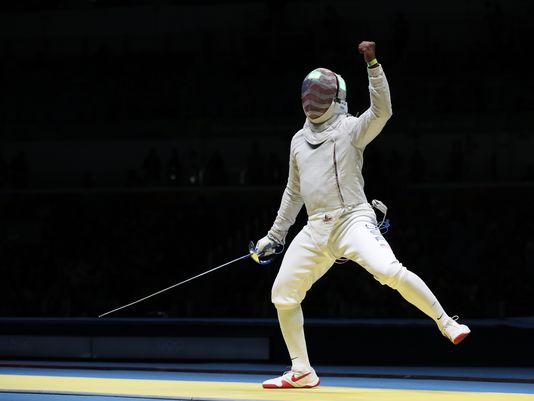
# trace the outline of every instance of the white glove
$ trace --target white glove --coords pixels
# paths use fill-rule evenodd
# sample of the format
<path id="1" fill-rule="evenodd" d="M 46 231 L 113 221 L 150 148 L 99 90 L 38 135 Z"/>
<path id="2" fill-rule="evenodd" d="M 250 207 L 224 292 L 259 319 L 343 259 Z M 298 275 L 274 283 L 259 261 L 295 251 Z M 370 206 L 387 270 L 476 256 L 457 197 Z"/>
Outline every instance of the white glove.
<path id="1" fill-rule="evenodd" d="M 276 241 L 272 239 L 267 236 L 265 236 L 258 241 L 255 247 L 255 252 L 261 257 L 263 257 L 271 255 L 275 253 L 276 248 L 280 245 Z"/>

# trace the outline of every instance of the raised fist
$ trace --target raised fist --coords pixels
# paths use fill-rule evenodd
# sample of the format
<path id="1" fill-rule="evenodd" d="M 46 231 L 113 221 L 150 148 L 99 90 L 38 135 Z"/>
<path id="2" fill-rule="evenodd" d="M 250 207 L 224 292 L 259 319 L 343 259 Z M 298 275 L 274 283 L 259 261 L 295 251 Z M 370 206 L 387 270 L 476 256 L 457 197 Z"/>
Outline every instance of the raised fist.
<path id="1" fill-rule="evenodd" d="M 359 53 L 364 55 L 364 60 L 368 63 L 373 60 L 376 56 L 375 55 L 375 42 L 369 41 L 363 41 L 358 45 L 358 49 Z"/>

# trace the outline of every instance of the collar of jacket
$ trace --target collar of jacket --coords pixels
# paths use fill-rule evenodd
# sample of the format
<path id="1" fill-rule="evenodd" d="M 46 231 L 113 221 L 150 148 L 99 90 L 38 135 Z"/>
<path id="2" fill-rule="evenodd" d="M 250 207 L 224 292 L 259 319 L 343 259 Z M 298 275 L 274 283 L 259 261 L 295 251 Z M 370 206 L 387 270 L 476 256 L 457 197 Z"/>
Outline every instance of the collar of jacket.
<path id="1" fill-rule="evenodd" d="M 346 114 L 337 114 L 328 120 L 320 124 L 316 124 L 312 123 L 309 119 L 306 119 L 303 128 L 303 134 L 305 139 L 309 144 L 314 145 L 318 145 L 324 142 L 329 139 L 332 133 L 346 116 Z"/>

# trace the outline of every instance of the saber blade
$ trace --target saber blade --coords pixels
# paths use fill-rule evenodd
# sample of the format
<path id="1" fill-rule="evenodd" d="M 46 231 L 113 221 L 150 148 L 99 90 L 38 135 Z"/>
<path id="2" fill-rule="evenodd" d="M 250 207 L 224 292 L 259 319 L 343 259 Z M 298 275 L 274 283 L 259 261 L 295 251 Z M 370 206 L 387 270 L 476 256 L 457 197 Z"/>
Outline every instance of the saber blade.
<path id="1" fill-rule="evenodd" d="M 152 297 L 162 293 L 176 287 L 191 281 L 205 275 L 224 267 L 243 259 L 250 257 L 250 253 L 247 254 L 225 263 L 221 265 L 199 274 L 195 276 L 173 285 L 154 293 L 137 300 L 128 304 L 112 310 L 104 313 L 98 316 L 100 318 L 120 310 L 141 302 Z"/>

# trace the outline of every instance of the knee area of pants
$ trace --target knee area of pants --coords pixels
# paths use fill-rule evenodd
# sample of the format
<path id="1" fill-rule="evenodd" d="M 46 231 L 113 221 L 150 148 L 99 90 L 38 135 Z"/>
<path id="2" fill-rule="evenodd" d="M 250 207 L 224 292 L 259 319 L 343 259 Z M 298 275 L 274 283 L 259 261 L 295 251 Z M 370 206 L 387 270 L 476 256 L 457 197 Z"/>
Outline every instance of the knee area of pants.
<path id="1" fill-rule="evenodd" d="M 388 266 L 381 275 L 374 277 L 383 285 L 387 285 L 395 290 L 403 281 L 404 277 L 407 270 L 402 264 L 397 261 L 395 261 Z"/>
<path id="2" fill-rule="evenodd" d="M 278 305 L 294 305 L 294 306 L 299 305 L 302 300 L 299 297 L 298 293 L 292 289 L 287 285 L 279 285 L 275 282 L 274 286 L 272 287 L 271 294 L 271 299 L 273 304 Z M 289 309 L 292 307 L 288 307 L 285 309 Z"/>
<path id="3" fill-rule="evenodd" d="M 300 305 L 297 303 L 283 303 L 273 302 L 274 305 L 277 310 L 281 311 L 290 310 L 298 307 Z"/>
<path id="4" fill-rule="evenodd" d="M 277 310 L 287 310 L 292 309 L 298 306 L 302 301 L 299 296 L 294 292 L 286 289 L 279 291 L 275 291 L 273 288 L 271 299 Z"/>

